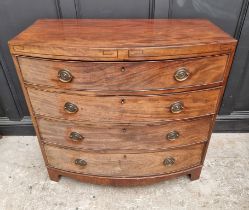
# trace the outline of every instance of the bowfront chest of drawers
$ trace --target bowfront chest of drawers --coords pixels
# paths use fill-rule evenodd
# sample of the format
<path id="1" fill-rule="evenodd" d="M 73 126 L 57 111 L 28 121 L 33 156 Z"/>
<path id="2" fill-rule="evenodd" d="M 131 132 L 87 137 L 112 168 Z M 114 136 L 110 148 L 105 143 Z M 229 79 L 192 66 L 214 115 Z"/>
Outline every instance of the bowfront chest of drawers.
<path id="1" fill-rule="evenodd" d="M 200 175 L 216 115 L 219 108 L 235 50 L 236 41 L 211 23 L 205 20 L 38 20 L 33 25 L 9 42 L 10 48 L 21 84 L 39 141 L 44 160 L 51 180 L 58 181 L 60 176 L 68 176 L 83 181 L 100 184 L 125 185 L 138 185 L 147 184 L 182 175 L 190 175 L 191 180 L 198 179 Z"/>

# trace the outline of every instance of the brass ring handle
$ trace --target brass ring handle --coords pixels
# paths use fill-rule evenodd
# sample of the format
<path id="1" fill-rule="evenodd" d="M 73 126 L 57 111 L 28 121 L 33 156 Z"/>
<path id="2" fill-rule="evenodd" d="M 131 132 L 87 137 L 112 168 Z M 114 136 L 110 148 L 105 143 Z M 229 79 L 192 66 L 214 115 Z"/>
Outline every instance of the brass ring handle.
<path id="1" fill-rule="evenodd" d="M 166 166 L 170 166 L 174 165 L 176 161 L 175 158 L 171 157 L 167 157 L 163 162 L 164 165 Z"/>
<path id="2" fill-rule="evenodd" d="M 190 74 L 188 70 L 186 68 L 182 67 L 183 68 L 180 68 L 176 71 L 174 76 L 176 81 L 177 81 L 181 82 L 186 80 L 189 76 Z"/>
<path id="3" fill-rule="evenodd" d="M 69 70 L 63 69 L 61 69 L 58 73 L 58 78 L 60 81 L 64 83 L 68 83 L 72 81 L 73 77 Z"/>
<path id="4" fill-rule="evenodd" d="M 76 113 L 78 111 L 78 107 L 74 104 L 70 102 L 66 102 L 64 106 L 64 110 L 69 113 Z"/>
<path id="5" fill-rule="evenodd" d="M 171 103 L 170 110 L 172 113 L 178 113 L 182 112 L 183 108 L 184 110 L 184 106 L 183 102 L 177 101 L 179 102 L 174 102 L 172 105 Z"/>
<path id="6" fill-rule="evenodd" d="M 179 139 L 180 133 L 177 131 L 170 131 L 166 136 L 167 140 L 172 141 L 176 140 L 178 137 Z"/>
<path id="7" fill-rule="evenodd" d="M 74 163 L 77 165 L 82 166 L 86 166 L 87 164 L 88 163 L 84 160 L 82 159 L 75 159 Z"/>
<path id="8" fill-rule="evenodd" d="M 71 132 L 69 136 L 69 137 L 72 141 L 76 141 L 75 142 L 84 140 L 84 135 L 83 137 L 80 133 L 76 132 Z"/>

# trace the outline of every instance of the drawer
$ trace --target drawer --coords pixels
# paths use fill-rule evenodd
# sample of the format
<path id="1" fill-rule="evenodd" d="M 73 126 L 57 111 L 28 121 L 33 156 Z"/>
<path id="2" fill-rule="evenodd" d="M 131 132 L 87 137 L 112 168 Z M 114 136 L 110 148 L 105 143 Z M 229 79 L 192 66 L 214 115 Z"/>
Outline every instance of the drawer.
<path id="1" fill-rule="evenodd" d="M 22 71 L 25 82 L 39 85 L 50 86 L 62 89 L 109 91 L 120 91 L 159 90 L 181 88 L 191 86 L 197 86 L 223 82 L 223 76 L 227 60 L 227 55 L 218 56 L 179 60 L 174 60 L 157 62 L 153 61 L 149 62 L 70 62 L 55 60 L 32 59 L 23 57 L 18 58 Z"/>
<path id="2" fill-rule="evenodd" d="M 140 96 L 106 96 L 100 97 L 76 95 L 54 92 L 49 92 L 49 90 L 43 91 L 32 88 L 27 88 L 35 114 L 74 121 L 93 122 L 130 123 L 144 123 L 159 122 L 171 120 L 196 117 L 215 113 L 217 101 L 220 94 L 220 89 L 212 89 L 200 91 L 195 91 L 175 94 Z"/>
<path id="3" fill-rule="evenodd" d="M 134 154 L 119 154 L 91 153 L 79 151 L 64 149 L 52 146 L 46 145 L 44 147 L 49 166 L 67 171 L 86 174 L 102 176 L 109 176 L 130 177 L 154 175 L 168 173 L 185 169 L 201 164 L 201 161 L 204 144 L 200 144 L 191 146 L 162 152 Z"/>
<path id="4" fill-rule="evenodd" d="M 82 125 L 82 123 L 74 123 L 63 121 L 58 121 L 41 118 L 37 118 L 39 129 L 43 142 L 51 144 L 60 145 L 64 147 L 69 147 L 84 150 L 115 151 L 122 151 L 132 153 L 144 151 L 152 151 L 192 144 L 207 140 L 211 123 L 212 123 L 212 116 L 206 116 L 208 117 L 199 118 L 191 120 L 173 121 L 160 125 L 107 125 L 103 124 L 93 125 Z"/>

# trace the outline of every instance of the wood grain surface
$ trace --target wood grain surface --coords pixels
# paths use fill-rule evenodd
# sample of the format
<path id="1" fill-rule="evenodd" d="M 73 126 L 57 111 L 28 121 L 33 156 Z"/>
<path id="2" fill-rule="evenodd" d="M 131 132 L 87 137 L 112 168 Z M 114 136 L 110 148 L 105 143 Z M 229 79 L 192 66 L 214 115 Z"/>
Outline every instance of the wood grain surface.
<path id="1" fill-rule="evenodd" d="M 19 54 L 40 57 L 61 58 L 87 60 L 155 60 L 165 58 L 188 57 L 192 55 L 205 54 L 217 54 L 217 52 L 227 52 L 235 48 L 236 41 L 227 34 L 207 20 L 200 20 L 188 19 L 184 20 L 164 19 L 146 20 L 142 19 L 124 20 L 92 20 L 82 19 L 73 20 L 68 19 L 60 20 L 47 19 L 36 21 L 33 25 L 13 39 L 9 43 L 10 48 L 12 53 L 17 55 Z"/>
<path id="2" fill-rule="evenodd" d="M 199 179 L 202 168 L 202 164 L 197 166 L 193 167 L 179 171 L 170 173 L 151 176 L 128 177 L 103 176 L 93 175 L 86 175 L 78 173 L 73 172 L 69 172 L 64 170 L 57 169 L 50 166 L 47 167 L 47 169 L 50 179 L 56 182 L 58 182 L 59 181 L 61 176 L 64 176 L 69 177 L 82 182 L 86 182 L 94 184 L 105 185 L 109 185 L 122 187 L 133 186 L 139 186 L 153 184 L 158 182 L 175 178 L 180 177 L 178 176 L 189 175 L 191 180 L 191 181 Z"/>
<path id="3" fill-rule="evenodd" d="M 199 118 L 191 120 L 175 121 L 157 125 L 149 124 L 151 125 L 134 125 L 130 124 L 124 125 L 106 125 L 102 123 L 94 125 L 85 125 L 82 123 L 54 120 L 42 118 L 38 118 L 37 121 L 42 139 L 43 142 L 59 146 L 78 149 L 85 151 L 94 151 L 110 153 L 111 152 L 139 153 L 149 151 L 158 151 L 180 146 L 192 144 L 204 141 L 207 141 L 208 134 L 213 117 L 208 115 L 207 117 Z M 72 132 L 79 132 L 85 139 L 78 141 L 74 141 L 69 137 Z M 167 134 L 172 131 L 176 131 L 181 135 L 175 140 L 171 141 L 167 139 Z"/>
<path id="4" fill-rule="evenodd" d="M 134 154 L 114 154 L 88 153 L 80 151 L 62 149 L 54 146 L 44 145 L 46 153 L 48 160 L 48 164 L 52 167 L 68 171 L 92 175 L 114 176 L 129 177 L 156 175 L 161 174 L 168 173 L 185 169 L 195 166 L 201 163 L 201 158 L 204 144 L 195 145 L 167 151 L 163 152 L 150 153 Z M 163 163 L 166 157 L 172 157 L 175 159 L 175 163 L 170 166 L 165 166 Z M 81 159 L 87 162 L 87 166 L 80 166 L 75 164 L 75 159 Z"/>
<path id="5" fill-rule="evenodd" d="M 103 122 L 112 123 L 141 123 L 162 122 L 172 120 L 196 117 L 216 113 L 216 107 L 220 92 L 220 88 L 207 90 L 164 95 L 138 96 L 110 96 L 102 97 L 82 96 L 53 92 L 48 92 L 50 90 L 42 91 L 32 88 L 28 88 L 29 95 L 31 99 L 32 106 L 36 115 L 40 115 L 69 120 L 74 121 L 81 121 L 87 123 L 105 123 Z M 171 112 L 170 108 L 172 104 L 181 100 L 185 107 L 181 113 L 176 114 Z M 77 106 L 79 111 L 76 113 L 67 113 L 64 109 L 64 105 L 68 102 L 72 103 Z"/>
<path id="6" fill-rule="evenodd" d="M 227 59 L 226 54 L 221 56 L 213 56 L 201 58 L 185 59 L 173 60 L 158 62 L 74 62 L 69 62 L 57 60 L 33 59 L 23 57 L 19 57 L 18 60 L 20 64 L 25 83 L 57 88 L 62 89 L 101 91 L 113 91 L 117 90 L 130 91 L 159 90 L 180 88 L 192 86 L 197 86 L 213 84 L 221 84 L 223 81 L 223 76 Z M 74 78 L 68 83 L 61 82 L 58 78 L 58 72 L 65 69 L 70 72 Z M 177 81 L 174 76 L 177 70 L 182 68 L 186 68 L 189 73 L 189 77 L 184 81 Z"/>

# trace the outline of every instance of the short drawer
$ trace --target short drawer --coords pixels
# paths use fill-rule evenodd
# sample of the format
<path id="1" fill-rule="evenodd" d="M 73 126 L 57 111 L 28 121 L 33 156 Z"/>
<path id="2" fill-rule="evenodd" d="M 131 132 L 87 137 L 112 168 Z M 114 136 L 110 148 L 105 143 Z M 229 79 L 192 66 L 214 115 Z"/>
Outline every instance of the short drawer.
<path id="1" fill-rule="evenodd" d="M 206 141 L 208 137 L 210 126 L 212 122 L 212 116 L 209 116 L 190 120 L 173 121 L 160 125 L 134 125 L 130 124 L 124 125 L 107 125 L 103 124 L 91 125 L 83 125 L 82 123 L 62 121 L 39 118 L 37 120 L 41 137 L 43 142 L 51 144 L 80 149 L 80 150 L 103 151 L 122 151 L 130 153 L 134 153 L 144 151 L 152 151 L 159 150 Z"/>
<path id="2" fill-rule="evenodd" d="M 204 85 L 218 83 L 223 81 L 223 76 L 227 60 L 226 54 L 221 56 L 216 56 L 190 59 L 180 60 L 175 60 L 156 62 L 157 61 L 145 62 L 70 62 L 55 60 L 32 59 L 23 57 L 18 58 L 19 62 L 25 82 L 40 85 L 49 86 L 62 89 L 106 91 L 117 91 L 162 90 Z"/>
<path id="3" fill-rule="evenodd" d="M 32 88 L 28 88 L 28 91 L 35 114 L 74 121 L 83 121 L 84 123 L 93 122 L 130 123 L 144 123 L 159 122 L 180 119 L 196 117 L 205 115 L 214 114 L 216 110 L 216 106 L 221 88 L 199 91 L 195 91 L 175 94 L 159 95 L 137 96 L 108 96 L 100 97 L 66 94 L 67 93 L 49 92 L 49 90 L 43 91 Z"/>
<path id="4" fill-rule="evenodd" d="M 85 174 L 104 176 L 134 177 L 139 176 L 145 176 L 169 173 L 174 171 L 178 171 L 192 167 L 201 164 L 201 162 L 204 144 L 200 144 L 162 152 L 133 154 L 124 154 L 126 153 L 119 154 L 91 153 L 79 151 L 64 149 L 52 146 L 45 145 L 45 151 L 49 166 L 63 170 Z"/>

